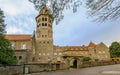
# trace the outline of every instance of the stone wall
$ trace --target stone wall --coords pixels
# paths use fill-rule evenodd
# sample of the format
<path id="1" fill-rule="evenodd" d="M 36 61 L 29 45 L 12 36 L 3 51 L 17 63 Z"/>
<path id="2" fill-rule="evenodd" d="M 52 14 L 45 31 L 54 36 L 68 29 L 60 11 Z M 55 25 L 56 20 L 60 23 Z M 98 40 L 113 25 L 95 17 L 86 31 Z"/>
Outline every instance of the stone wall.
<path id="1" fill-rule="evenodd" d="M 49 71 L 62 70 L 67 69 L 67 68 L 66 64 L 62 63 L 61 64 L 59 63 L 49 63 L 51 64 L 46 63 L 42 64 L 44 63 L 40 64 L 26 64 L 25 67 L 28 68 L 28 72 L 31 73 L 41 72 L 45 71 Z"/>
<path id="2" fill-rule="evenodd" d="M 23 66 L 18 65 L 16 66 L 0 66 L 0 75 L 9 75 L 22 74 L 23 72 Z"/>
<path id="3" fill-rule="evenodd" d="M 78 67 L 81 68 L 91 67 L 98 66 L 102 66 L 109 65 L 120 64 L 120 61 L 99 61 L 95 62 L 84 62 Z"/>

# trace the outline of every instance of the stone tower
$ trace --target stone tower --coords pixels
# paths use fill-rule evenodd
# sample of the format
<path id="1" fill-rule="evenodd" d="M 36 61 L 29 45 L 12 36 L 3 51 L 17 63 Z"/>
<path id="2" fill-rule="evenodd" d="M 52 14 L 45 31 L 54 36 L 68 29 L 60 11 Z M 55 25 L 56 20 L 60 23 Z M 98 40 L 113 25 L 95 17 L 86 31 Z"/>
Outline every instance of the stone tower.
<path id="1" fill-rule="evenodd" d="M 38 62 L 42 63 L 46 63 L 50 62 L 53 57 L 53 36 L 52 27 L 53 19 L 51 14 L 50 13 L 50 12 L 46 6 L 44 6 L 41 10 L 36 18 L 36 23 L 37 27 L 36 25 L 35 40 L 35 61 Z"/>

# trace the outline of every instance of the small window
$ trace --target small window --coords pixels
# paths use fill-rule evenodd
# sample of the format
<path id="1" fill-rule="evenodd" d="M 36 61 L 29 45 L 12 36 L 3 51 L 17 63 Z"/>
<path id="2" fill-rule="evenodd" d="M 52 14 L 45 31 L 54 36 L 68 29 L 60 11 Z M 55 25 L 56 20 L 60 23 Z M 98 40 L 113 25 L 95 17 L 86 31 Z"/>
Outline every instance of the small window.
<path id="1" fill-rule="evenodd" d="M 45 56 L 45 53 L 42 54 Z"/>
<path id="2" fill-rule="evenodd" d="M 45 41 L 42 43 L 45 44 Z"/>
<path id="3" fill-rule="evenodd" d="M 44 23 L 42 23 L 42 26 L 44 26 Z"/>
<path id="4" fill-rule="evenodd" d="M 54 55 L 57 55 L 57 53 L 54 53 Z"/>
<path id="5" fill-rule="evenodd" d="M 41 26 L 41 24 L 38 25 Z"/>
<path id="6" fill-rule="evenodd" d="M 19 60 L 23 59 L 22 58 L 22 56 L 19 56 Z"/>
<path id="7" fill-rule="evenodd" d="M 47 18 L 45 18 L 45 21 L 47 21 Z"/>
<path id="8" fill-rule="evenodd" d="M 59 53 L 59 55 L 62 55 L 62 53 Z"/>
<path id="9" fill-rule="evenodd" d="M 16 58 L 18 57 L 14 56 L 15 59 L 18 59 Z"/>
<path id="10" fill-rule="evenodd" d="M 44 36 L 47 37 L 47 35 Z"/>
<path id="11" fill-rule="evenodd" d="M 39 56 L 41 56 L 41 53 L 39 53 Z"/>
<path id="12" fill-rule="evenodd" d="M 47 26 L 47 23 L 45 23 L 45 26 Z"/>
<path id="13" fill-rule="evenodd" d="M 26 44 L 23 44 L 22 47 L 22 49 L 26 49 Z"/>
<path id="14" fill-rule="evenodd" d="M 15 44 L 13 42 L 12 46 L 13 50 L 15 48 Z"/>
<path id="15" fill-rule="evenodd" d="M 48 52 L 47 55 L 50 55 Z"/>
<path id="16" fill-rule="evenodd" d="M 44 21 L 44 18 L 42 18 L 42 21 Z"/>
<path id="17" fill-rule="evenodd" d="M 38 42 L 41 43 L 41 42 L 42 41 Z"/>
<path id="18" fill-rule="evenodd" d="M 39 23 L 39 20 L 38 21 Z"/>
<path id="19" fill-rule="evenodd" d="M 101 51 L 98 52 L 101 53 Z"/>

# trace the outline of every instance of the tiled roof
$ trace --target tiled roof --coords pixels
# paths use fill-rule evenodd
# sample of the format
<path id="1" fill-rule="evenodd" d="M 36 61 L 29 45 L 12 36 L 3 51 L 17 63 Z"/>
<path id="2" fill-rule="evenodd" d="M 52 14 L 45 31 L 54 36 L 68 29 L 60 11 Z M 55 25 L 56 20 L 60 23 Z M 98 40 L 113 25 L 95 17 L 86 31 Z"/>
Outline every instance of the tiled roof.
<path id="1" fill-rule="evenodd" d="M 90 42 L 88 46 L 89 47 L 95 47 L 97 45 L 92 42 Z"/>
<path id="2" fill-rule="evenodd" d="M 76 56 L 83 57 L 83 55 L 75 54 L 65 54 L 62 56 Z"/>
<path id="3" fill-rule="evenodd" d="M 29 34 L 7 34 L 6 33 L 5 38 L 11 41 L 26 40 L 30 40 L 31 39 L 31 35 Z"/>
<path id="4" fill-rule="evenodd" d="M 86 51 L 88 47 L 83 45 L 84 46 L 61 46 L 60 48 L 65 51 L 73 51 L 71 50 L 75 51 L 77 50 L 80 51 L 84 51 L 85 50 Z"/>

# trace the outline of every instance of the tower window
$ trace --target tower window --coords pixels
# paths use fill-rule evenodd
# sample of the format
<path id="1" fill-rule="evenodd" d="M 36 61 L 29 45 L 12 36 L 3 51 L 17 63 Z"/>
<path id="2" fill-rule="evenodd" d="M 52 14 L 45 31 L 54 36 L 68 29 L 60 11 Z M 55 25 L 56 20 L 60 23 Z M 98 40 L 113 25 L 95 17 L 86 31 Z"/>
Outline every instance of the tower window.
<path id="1" fill-rule="evenodd" d="M 45 21 L 47 21 L 47 18 L 45 18 Z"/>
<path id="2" fill-rule="evenodd" d="M 42 21 L 44 21 L 44 18 L 42 18 Z"/>
<path id="3" fill-rule="evenodd" d="M 44 23 L 42 23 L 42 26 L 44 26 Z"/>
<path id="4" fill-rule="evenodd" d="M 39 20 L 38 21 L 39 23 Z"/>
<path id="5" fill-rule="evenodd" d="M 45 26 L 47 26 L 47 23 L 45 23 Z"/>

